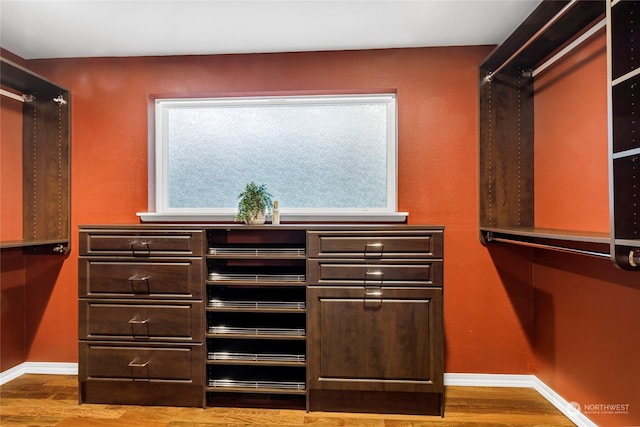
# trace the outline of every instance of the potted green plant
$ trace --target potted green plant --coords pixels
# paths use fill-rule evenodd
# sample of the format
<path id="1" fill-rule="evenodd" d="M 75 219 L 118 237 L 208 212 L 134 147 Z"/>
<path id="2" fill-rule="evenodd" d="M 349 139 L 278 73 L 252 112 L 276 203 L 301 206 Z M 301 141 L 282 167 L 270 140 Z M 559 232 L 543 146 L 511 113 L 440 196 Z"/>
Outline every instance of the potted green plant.
<path id="1" fill-rule="evenodd" d="M 263 224 L 265 221 L 265 212 L 273 206 L 272 200 L 272 196 L 266 189 L 265 184 L 259 185 L 252 181 L 245 187 L 243 192 L 239 194 L 238 212 L 236 216 L 236 220 L 242 221 L 247 224 Z"/>

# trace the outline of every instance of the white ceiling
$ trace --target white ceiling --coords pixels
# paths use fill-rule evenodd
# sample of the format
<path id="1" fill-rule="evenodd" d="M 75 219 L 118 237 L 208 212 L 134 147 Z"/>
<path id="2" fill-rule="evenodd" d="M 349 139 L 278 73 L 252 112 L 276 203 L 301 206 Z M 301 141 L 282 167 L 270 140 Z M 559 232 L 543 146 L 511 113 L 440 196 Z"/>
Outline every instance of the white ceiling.
<path id="1" fill-rule="evenodd" d="M 25 59 L 78 57 L 250 53 L 413 47 L 499 44 L 519 25 L 541 1 L 534 0 L 278 0 L 0 0 L 0 46 Z"/>

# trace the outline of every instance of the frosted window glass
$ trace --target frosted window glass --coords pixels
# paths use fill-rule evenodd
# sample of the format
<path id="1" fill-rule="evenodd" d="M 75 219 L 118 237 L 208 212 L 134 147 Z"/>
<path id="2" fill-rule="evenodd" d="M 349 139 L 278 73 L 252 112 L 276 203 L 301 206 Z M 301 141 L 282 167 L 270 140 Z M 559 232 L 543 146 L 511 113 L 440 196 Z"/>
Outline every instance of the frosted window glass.
<path id="1" fill-rule="evenodd" d="M 208 104 L 188 102 L 168 103 L 165 108 L 163 133 L 166 168 L 164 187 L 165 210 L 186 210 L 190 208 L 212 210 L 237 207 L 238 195 L 250 181 L 266 185 L 270 193 L 288 210 L 340 210 L 395 209 L 395 98 L 384 97 L 384 101 L 365 98 L 356 102 L 351 97 L 345 102 L 296 102 L 290 105 L 280 99 L 274 105 L 253 99 L 245 105 L 235 100 L 230 104 L 222 102 Z M 391 185 L 393 194 L 387 194 Z"/>

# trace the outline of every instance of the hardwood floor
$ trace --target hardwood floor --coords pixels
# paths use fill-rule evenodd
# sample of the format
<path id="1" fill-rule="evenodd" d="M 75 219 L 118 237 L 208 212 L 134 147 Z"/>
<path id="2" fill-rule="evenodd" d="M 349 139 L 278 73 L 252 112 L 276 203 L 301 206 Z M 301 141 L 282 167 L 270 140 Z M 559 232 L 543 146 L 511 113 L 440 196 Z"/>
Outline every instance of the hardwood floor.
<path id="1" fill-rule="evenodd" d="M 446 387 L 445 417 L 396 415 L 310 412 L 299 410 L 217 408 L 189 408 L 122 406 L 89 404 L 77 405 L 77 380 L 75 376 L 29 374 L 20 377 L 0 387 L 0 426 L 48 426 L 81 427 L 91 426 L 182 427 L 298 426 L 307 425 L 331 426 L 393 427 L 466 426 L 472 427 L 511 426 L 574 426 L 571 422 L 535 391 L 530 389 L 474 387 Z"/>

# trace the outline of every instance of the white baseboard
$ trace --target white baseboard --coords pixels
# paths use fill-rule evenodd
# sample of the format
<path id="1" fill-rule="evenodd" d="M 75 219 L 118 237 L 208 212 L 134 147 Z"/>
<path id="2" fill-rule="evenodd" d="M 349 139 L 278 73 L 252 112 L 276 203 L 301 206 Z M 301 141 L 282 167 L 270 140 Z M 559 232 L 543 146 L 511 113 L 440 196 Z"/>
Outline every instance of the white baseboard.
<path id="1" fill-rule="evenodd" d="M 444 373 L 444 386 L 504 387 L 510 387 L 533 388 L 543 397 L 579 427 L 598 427 L 597 425 L 578 410 L 575 406 L 568 402 L 540 380 L 534 375 L 487 374 L 470 374 Z"/>
<path id="2" fill-rule="evenodd" d="M 78 363 L 72 363 L 40 362 L 25 362 L 21 364 L 0 373 L 0 386 L 24 374 L 46 374 L 69 375 L 77 375 L 78 371 Z"/>
<path id="3" fill-rule="evenodd" d="M 510 387 L 533 388 L 562 413 L 579 427 L 599 427 L 577 409 L 535 376 L 531 375 L 491 374 L 449 373 L 444 373 L 444 386 L 453 386 L 494 387 Z M 29 362 L 25 362 L 17 366 L 0 373 L 0 386 L 24 374 L 43 374 L 78 375 L 78 363 Z"/>
<path id="4" fill-rule="evenodd" d="M 570 402 L 568 402 L 553 390 L 536 377 L 534 375 L 534 389 L 537 391 L 547 400 L 578 426 L 581 427 L 598 427 L 596 424 L 584 415 Z"/>
<path id="5" fill-rule="evenodd" d="M 444 373 L 444 386 L 467 386 L 490 387 L 511 387 L 532 388 L 533 375 L 498 374 Z"/>

